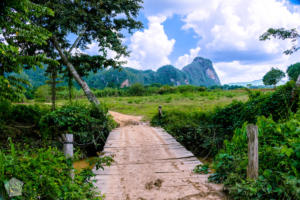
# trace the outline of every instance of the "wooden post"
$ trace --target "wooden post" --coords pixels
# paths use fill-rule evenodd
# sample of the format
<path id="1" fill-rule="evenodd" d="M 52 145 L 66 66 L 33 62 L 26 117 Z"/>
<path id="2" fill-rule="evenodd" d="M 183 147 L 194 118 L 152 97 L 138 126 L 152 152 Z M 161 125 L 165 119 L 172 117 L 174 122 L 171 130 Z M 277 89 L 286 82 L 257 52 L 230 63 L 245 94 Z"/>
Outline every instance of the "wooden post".
<path id="1" fill-rule="evenodd" d="M 248 145 L 248 164 L 247 173 L 247 177 L 251 179 L 255 179 L 255 181 L 258 177 L 258 168 L 259 164 L 258 157 L 258 128 L 256 125 L 250 124 L 247 127 Z"/>
<path id="2" fill-rule="evenodd" d="M 64 153 L 67 158 L 73 158 L 73 134 L 65 134 L 63 135 L 64 141 L 64 148 L 63 146 Z"/>
<path id="3" fill-rule="evenodd" d="M 159 113 L 157 114 L 159 114 L 159 118 L 163 117 L 162 116 L 162 106 L 159 106 L 158 109 Z"/>

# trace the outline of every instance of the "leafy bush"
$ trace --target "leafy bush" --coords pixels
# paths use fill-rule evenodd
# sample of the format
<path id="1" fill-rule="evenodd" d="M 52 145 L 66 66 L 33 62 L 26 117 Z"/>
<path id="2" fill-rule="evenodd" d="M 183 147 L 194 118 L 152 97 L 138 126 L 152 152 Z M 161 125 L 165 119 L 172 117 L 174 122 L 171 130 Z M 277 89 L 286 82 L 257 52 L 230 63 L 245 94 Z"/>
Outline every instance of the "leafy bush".
<path id="1" fill-rule="evenodd" d="M 46 114 L 50 110 L 47 106 L 29 105 L 15 105 L 5 101 L 0 103 L 0 140 L 2 145 L 5 146 L 7 145 L 7 138 L 10 137 L 15 141 L 30 142 L 28 141 L 36 142 L 39 137 L 39 121 L 42 116 Z"/>
<path id="2" fill-rule="evenodd" d="M 66 159 L 64 155 L 60 151 L 55 148 L 50 148 L 32 149 L 28 147 L 24 147 L 15 149 L 14 145 L 11 142 L 11 149 L 6 151 L 0 149 L 0 198 L 2 193 L 8 199 L 5 193 L 3 183 L 13 178 L 16 178 L 24 183 L 23 187 L 22 196 L 14 197 L 15 200 L 36 199 L 47 199 L 51 200 L 62 199 L 85 199 L 98 200 L 102 199 L 101 195 L 95 192 L 93 184 L 90 179 L 95 175 L 90 169 L 85 169 L 79 172 L 73 170 L 72 159 Z M 111 159 L 105 159 L 107 164 L 111 163 Z M 71 177 L 71 171 L 74 171 L 74 178 Z M 99 168 L 101 163 L 97 163 Z"/>
<path id="3" fill-rule="evenodd" d="M 70 133 L 74 134 L 75 139 L 74 140 L 78 147 L 84 152 L 88 154 L 94 154 L 98 151 L 102 150 L 109 133 L 116 125 L 109 115 L 107 109 L 102 106 L 78 104 L 77 102 L 72 104 L 66 105 L 54 111 L 47 114 L 40 119 L 41 132 L 44 139 L 55 139 L 60 138 L 63 134 Z"/>
<path id="4" fill-rule="evenodd" d="M 247 141 L 246 124 L 241 128 L 236 129 L 233 137 L 231 141 L 225 140 L 224 147 L 215 158 L 214 167 L 216 169 L 216 173 L 210 179 L 217 182 L 224 182 L 225 186 L 228 190 L 230 195 L 233 199 L 300 199 L 300 136 L 299 138 L 300 130 L 300 117 L 296 115 L 287 121 L 282 123 L 277 123 L 271 118 L 259 117 L 257 123 L 259 130 L 259 177 L 257 181 L 246 179 L 248 158 L 247 155 Z"/>
<path id="5" fill-rule="evenodd" d="M 272 93 L 263 94 L 257 93 L 250 93 L 250 98 L 246 103 L 234 101 L 230 104 L 222 108 L 217 108 L 211 112 L 202 113 L 200 112 L 188 113 L 177 111 L 165 111 L 163 116 L 160 119 L 158 115 L 155 115 L 151 121 L 152 125 L 159 125 L 164 128 L 188 149 L 196 155 L 203 156 L 214 156 L 223 145 L 223 141 L 226 140 L 231 139 L 236 128 L 241 128 L 244 122 L 255 123 L 257 117 L 262 115 L 267 117 L 272 115 L 274 120 L 277 121 L 281 119 L 288 119 L 288 118 L 292 112 L 296 112 L 298 106 L 299 92 L 294 90 L 295 82 L 290 82 L 285 85 L 278 87 L 276 91 Z"/>
<path id="6" fill-rule="evenodd" d="M 300 63 L 296 63 L 294 64 L 289 66 L 287 70 L 287 73 L 291 81 L 292 80 L 297 81 L 297 79 L 300 74 Z"/>
<path id="7" fill-rule="evenodd" d="M 143 85 L 139 83 L 136 83 L 132 85 L 128 90 L 128 94 L 132 96 L 140 96 L 144 95 L 146 90 L 145 89 Z"/>
<path id="8" fill-rule="evenodd" d="M 48 101 L 52 100 L 51 99 L 51 91 L 50 91 L 51 89 L 49 85 L 43 85 L 39 87 L 35 90 L 34 97 L 35 95 L 35 100 L 43 102 Z"/>

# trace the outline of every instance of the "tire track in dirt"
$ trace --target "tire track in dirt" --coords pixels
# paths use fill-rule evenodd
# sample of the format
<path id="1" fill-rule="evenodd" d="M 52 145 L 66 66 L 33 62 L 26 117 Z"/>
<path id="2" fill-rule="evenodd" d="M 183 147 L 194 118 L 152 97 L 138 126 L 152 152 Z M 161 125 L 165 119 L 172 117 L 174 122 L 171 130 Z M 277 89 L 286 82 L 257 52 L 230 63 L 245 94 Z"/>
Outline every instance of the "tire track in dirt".
<path id="1" fill-rule="evenodd" d="M 155 128 L 141 122 L 141 117 L 125 115 L 115 112 L 111 112 L 114 118 L 121 126 L 110 133 L 103 151 L 108 155 L 114 155 L 115 162 L 109 167 L 105 167 L 105 171 L 94 171 L 97 175 L 95 184 L 100 191 L 105 194 L 107 200 L 178 200 L 180 199 L 185 200 L 204 199 L 208 200 L 213 199 L 225 199 L 221 185 L 208 183 L 208 175 L 193 174 L 192 169 L 201 162 L 196 158 L 173 138 L 161 128 Z"/>

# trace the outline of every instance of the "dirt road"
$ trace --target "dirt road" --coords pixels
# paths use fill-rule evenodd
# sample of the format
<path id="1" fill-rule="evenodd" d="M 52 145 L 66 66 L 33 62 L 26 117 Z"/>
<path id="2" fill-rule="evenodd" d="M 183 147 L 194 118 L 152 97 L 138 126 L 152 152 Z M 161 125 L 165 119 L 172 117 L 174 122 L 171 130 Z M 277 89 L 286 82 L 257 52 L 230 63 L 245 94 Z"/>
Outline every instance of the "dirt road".
<path id="1" fill-rule="evenodd" d="M 203 199 L 207 200 L 214 199 L 224 199 L 222 192 L 222 186 L 208 183 L 207 180 L 208 175 L 197 175 L 192 172 L 193 168 L 200 163 L 198 159 L 194 157 L 192 153 L 188 151 L 166 132 L 162 129 L 152 127 L 140 121 L 140 117 L 124 115 L 119 113 L 111 112 L 115 120 L 121 124 L 120 127 L 111 132 L 104 148 L 105 154 L 114 155 L 115 161 L 112 166 L 106 167 L 104 171 L 97 171 L 96 181 L 96 185 L 106 196 L 106 200 L 186 200 Z"/>

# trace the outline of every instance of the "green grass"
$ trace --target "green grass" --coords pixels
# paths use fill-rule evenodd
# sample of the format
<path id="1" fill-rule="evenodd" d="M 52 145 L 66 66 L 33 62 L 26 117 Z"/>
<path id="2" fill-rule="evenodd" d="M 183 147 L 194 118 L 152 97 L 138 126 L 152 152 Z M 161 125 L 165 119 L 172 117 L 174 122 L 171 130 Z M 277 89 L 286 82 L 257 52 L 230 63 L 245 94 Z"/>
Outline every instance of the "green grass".
<path id="1" fill-rule="evenodd" d="M 158 95 L 149 96 L 131 97 L 107 97 L 99 98 L 100 102 L 105 104 L 110 110 L 126 114 L 143 116 L 145 120 L 150 120 L 158 111 L 158 106 L 161 105 L 164 111 L 177 109 L 176 110 L 187 112 L 198 111 L 209 111 L 213 109 L 217 106 L 224 106 L 230 103 L 234 100 L 246 101 L 248 98 L 246 91 L 242 90 L 234 90 L 232 91 L 217 91 L 190 93 L 184 93 L 182 94 L 178 93 L 174 94 Z M 57 105 L 61 105 L 67 102 L 66 100 L 59 100 Z M 87 99 L 80 99 L 79 102 L 87 102 Z"/>
<path id="2" fill-rule="evenodd" d="M 223 90 L 212 90 L 214 91 L 209 91 L 189 93 L 181 93 L 158 95 L 146 96 L 124 97 L 107 97 L 99 98 L 100 102 L 105 104 L 108 108 L 110 110 L 126 114 L 143 116 L 145 121 L 149 121 L 158 111 L 158 107 L 160 104 L 163 108 L 163 111 L 170 110 L 175 110 L 187 112 L 198 111 L 209 111 L 213 109 L 218 106 L 222 107 L 229 104 L 234 100 L 244 101 L 248 100 L 248 96 L 246 90 L 231 90 L 227 91 Z M 68 100 L 57 100 L 57 106 L 60 106 L 68 102 Z M 87 98 L 84 98 L 75 100 L 84 103 L 88 103 Z M 39 104 L 43 104 L 52 105 L 48 102 L 44 103 L 36 101 L 35 102 Z M 271 92 L 269 91 L 261 90 L 261 92 Z M 29 103 L 33 103 L 34 101 L 29 101 Z"/>

